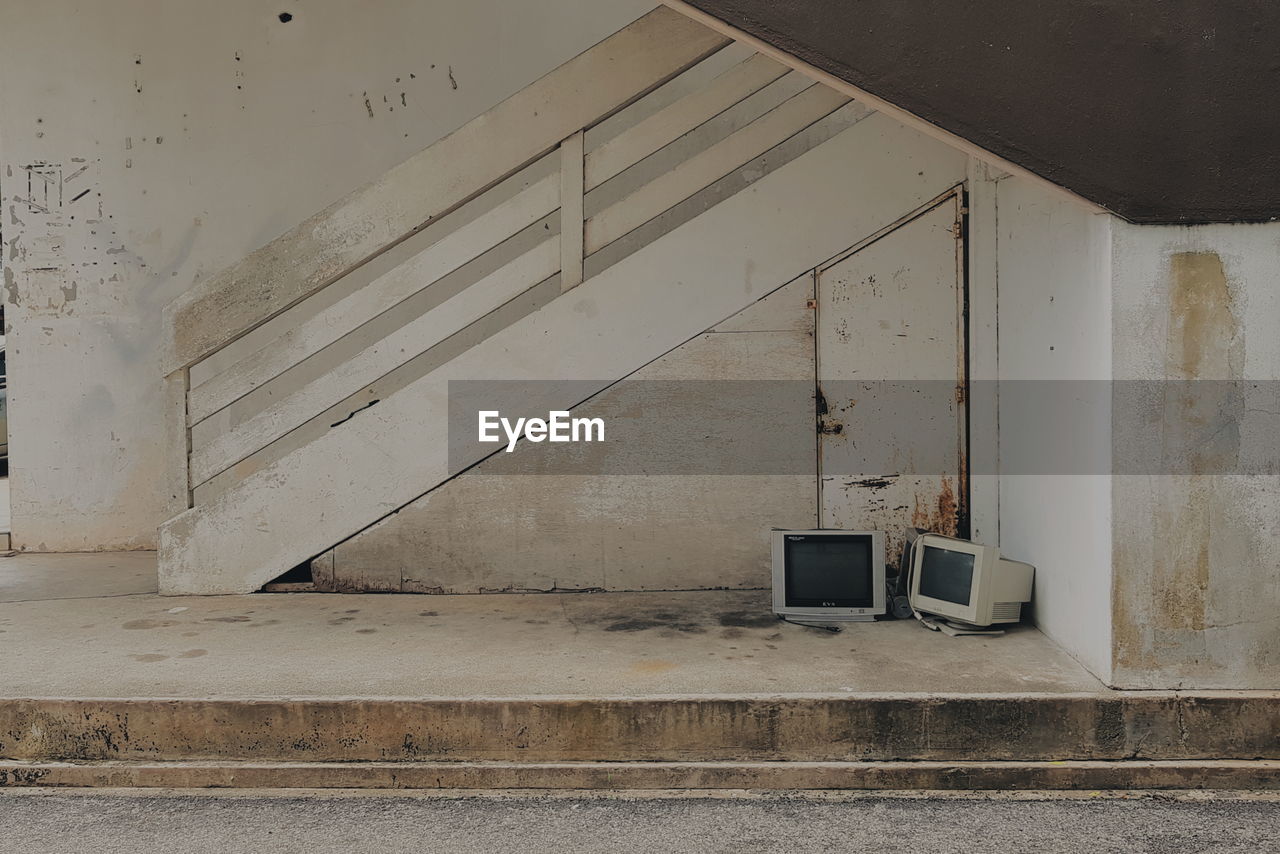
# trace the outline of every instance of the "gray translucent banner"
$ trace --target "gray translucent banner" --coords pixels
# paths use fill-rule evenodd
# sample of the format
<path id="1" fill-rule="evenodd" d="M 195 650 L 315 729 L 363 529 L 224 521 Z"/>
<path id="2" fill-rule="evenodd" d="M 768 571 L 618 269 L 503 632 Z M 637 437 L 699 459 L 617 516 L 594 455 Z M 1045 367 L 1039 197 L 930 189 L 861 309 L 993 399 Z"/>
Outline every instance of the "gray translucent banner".
<path id="1" fill-rule="evenodd" d="M 823 383 L 820 394 L 813 382 L 786 380 L 636 380 L 613 383 L 580 381 L 452 381 L 449 388 L 449 452 L 451 473 L 598 475 L 610 474 L 697 475 L 821 474 L 830 476 L 937 475 L 1091 475 L 1280 474 L 1280 381 L 1035 381 L 971 382 L 965 388 L 948 381 L 871 381 Z M 998 417 L 998 445 L 991 431 Z"/>

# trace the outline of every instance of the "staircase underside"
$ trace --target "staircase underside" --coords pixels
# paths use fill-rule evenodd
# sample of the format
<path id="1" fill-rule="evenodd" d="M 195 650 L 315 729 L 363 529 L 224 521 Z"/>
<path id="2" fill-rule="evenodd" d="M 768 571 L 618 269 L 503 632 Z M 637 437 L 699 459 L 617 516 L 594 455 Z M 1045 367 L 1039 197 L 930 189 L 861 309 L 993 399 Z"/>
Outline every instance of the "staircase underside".
<path id="1" fill-rule="evenodd" d="M 397 511 L 445 481 L 458 470 L 446 444 L 450 380 L 546 380 L 594 382 L 596 392 L 713 327 L 827 259 L 964 180 L 965 156 L 879 115 L 869 115 L 844 131 L 518 320 L 291 453 L 271 463 L 205 503 L 165 523 L 160 536 L 165 590 L 186 593 L 248 592 Z M 545 402 L 568 409 L 590 396 Z"/>
<path id="2" fill-rule="evenodd" d="M 667 412 L 659 427 L 648 427 L 645 440 L 613 438 L 586 467 L 547 456 L 545 446 L 521 442 L 511 454 L 499 452 L 312 562 L 312 576 L 317 589 L 334 592 L 480 593 L 591 590 L 676 590 L 761 588 L 769 585 L 769 527 L 807 528 L 816 524 L 812 385 L 815 374 L 811 277 L 804 276 L 678 347 L 573 410 L 574 416 L 600 417 L 616 431 L 637 413 Z M 773 382 L 738 411 L 722 400 L 720 406 L 743 419 L 770 425 L 808 454 L 791 469 L 734 475 L 672 471 L 673 447 L 695 456 L 698 419 L 720 393 L 766 378 Z M 685 414 L 690 436 L 674 437 L 676 413 Z"/>

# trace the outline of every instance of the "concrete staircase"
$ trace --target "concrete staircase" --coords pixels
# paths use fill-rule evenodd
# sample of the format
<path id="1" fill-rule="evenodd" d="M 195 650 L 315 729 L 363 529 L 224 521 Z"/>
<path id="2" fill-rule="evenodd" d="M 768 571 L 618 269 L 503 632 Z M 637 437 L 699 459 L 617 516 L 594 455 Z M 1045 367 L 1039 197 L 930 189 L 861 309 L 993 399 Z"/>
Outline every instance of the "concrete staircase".
<path id="1" fill-rule="evenodd" d="M 892 789 L 1280 789 L 1280 696 L 1264 694 L 1152 692 L 1060 695 L 769 697 L 764 696 L 621 699 L 391 700 L 3 700 L 0 708 L 0 785 L 37 786 L 289 787 L 323 788 Z"/>
<path id="2" fill-rule="evenodd" d="M 168 594 L 249 592 L 316 557 L 429 492 L 475 461 L 449 458 L 449 383 L 458 380 L 573 380 L 574 398 L 538 402 L 566 410 L 607 386 L 747 307 L 821 261 L 963 180 L 963 159 L 935 144 L 666 8 L 659 8 L 215 277 L 194 286 L 165 309 L 166 369 L 172 404 L 173 483 L 180 510 L 160 529 L 161 589 Z M 789 218 L 779 212 L 803 208 L 823 215 Z"/>

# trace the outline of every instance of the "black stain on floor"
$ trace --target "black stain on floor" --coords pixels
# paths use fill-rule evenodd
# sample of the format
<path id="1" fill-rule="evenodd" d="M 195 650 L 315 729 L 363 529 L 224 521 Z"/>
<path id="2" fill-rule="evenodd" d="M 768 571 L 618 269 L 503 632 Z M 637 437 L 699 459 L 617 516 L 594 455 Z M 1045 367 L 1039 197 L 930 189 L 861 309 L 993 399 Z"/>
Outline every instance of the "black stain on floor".
<path id="1" fill-rule="evenodd" d="M 667 636 L 674 636 L 678 634 L 701 634 L 706 632 L 705 627 L 696 622 L 682 621 L 669 614 L 655 614 L 648 617 L 640 617 L 618 621 L 605 626 L 604 630 L 608 632 L 638 632 L 653 629 L 659 629 L 674 633 Z"/>
<path id="2" fill-rule="evenodd" d="M 719 602 L 720 607 L 705 607 L 701 602 L 688 607 L 673 607 L 668 603 L 655 603 L 649 607 L 630 608 L 610 607 L 600 612 L 575 614 L 575 623 L 579 625 L 591 625 L 608 632 L 635 632 L 656 631 L 660 637 L 669 638 L 704 634 L 720 625 L 724 631 L 720 636 L 729 639 L 741 636 L 744 629 L 776 628 L 776 618 L 767 608 L 722 611 L 724 603 Z"/>
<path id="3" fill-rule="evenodd" d="M 126 622 L 122 624 L 122 628 L 129 630 L 137 630 L 159 628 L 175 625 L 177 621 L 168 620 L 136 619 Z"/>
<path id="4" fill-rule="evenodd" d="M 777 618 L 775 614 L 752 611 L 736 611 L 723 613 L 719 617 L 719 624 L 726 627 L 749 628 L 766 628 L 774 626 L 777 622 Z"/>

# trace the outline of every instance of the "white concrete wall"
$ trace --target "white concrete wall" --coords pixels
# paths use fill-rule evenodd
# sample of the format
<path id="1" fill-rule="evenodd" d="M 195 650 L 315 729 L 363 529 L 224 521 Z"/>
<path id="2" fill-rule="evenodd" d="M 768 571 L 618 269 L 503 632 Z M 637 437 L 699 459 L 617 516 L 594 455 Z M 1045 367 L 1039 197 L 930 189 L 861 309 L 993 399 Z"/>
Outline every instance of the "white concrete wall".
<path id="1" fill-rule="evenodd" d="M 0 6 L 0 160 L 10 395 L 14 542 L 20 548 L 47 550 L 147 548 L 172 505 L 164 484 L 162 385 L 157 357 L 159 310 L 172 297 L 394 165 L 652 8 L 651 0 L 545 0 L 536 4 L 486 0 L 387 0 L 375 4 L 335 0 L 265 6 L 255 0 L 228 0 L 222 3 L 54 0 Z"/>
<path id="2" fill-rule="evenodd" d="M 1280 476 L 1245 474 L 1251 453 L 1262 449 L 1274 471 L 1276 436 L 1280 435 L 1280 411 L 1273 386 L 1260 385 L 1241 401 L 1203 382 L 1197 394 L 1180 385 L 1166 389 L 1150 431 L 1150 442 L 1167 449 L 1191 438 L 1193 453 L 1176 474 L 1138 473 L 1117 477 L 1114 484 L 1115 600 L 1115 684 L 1139 688 L 1280 689 Z M 1280 224 L 1161 227 L 1116 224 L 1113 251 L 1114 324 L 1114 373 L 1121 380 L 1245 380 L 1273 383 L 1280 379 Z"/>
<path id="3" fill-rule="evenodd" d="M 1270 461 L 1280 425 L 1274 382 L 1280 379 L 1280 224 L 1173 227 L 1132 225 L 1055 197 L 1019 178 L 998 180 L 993 207 L 999 230 L 993 265 L 976 256 L 973 272 L 997 280 L 1000 450 L 999 539 L 1003 553 L 1037 565 L 1034 612 L 1039 627 L 1104 680 L 1120 688 L 1273 689 L 1280 683 L 1280 475 L 1244 473 L 1249 465 Z M 1129 443 L 1161 449 L 1192 447 L 1182 469 L 1132 468 Z M 1261 381 L 1244 401 L 1202 384 L 1197 391 L 1160 384 L 1167 380 Z M 1014 385 L 1010 381 L 1093 380 L 1098 382 Z M 1136 392 L 1145 421 L 1132 424 Z M 1045 470 L 1026 474 L 1041 456 Z M 974 295 L 983 294 L 984 281 L 973 282 Z"/>
<path id="4" fill-rule="evenodd" d="M 1106 380 L 1111 376 L 1111 295 L 1108 248 L 1111 219 L 1022 179 L 1011 177 L 998 181 L 996 189 L 997 246 L 999 413 L 999 544 L 1003 555 L 1036 565 L 1033 612 L 1038 627 L 1102 679 L 1110 679 L 1111 498 L 1108 471 L 1111 442 Z M 1063 440 L 1073 441 L 1076 454 L 1062 455 Z"/>

